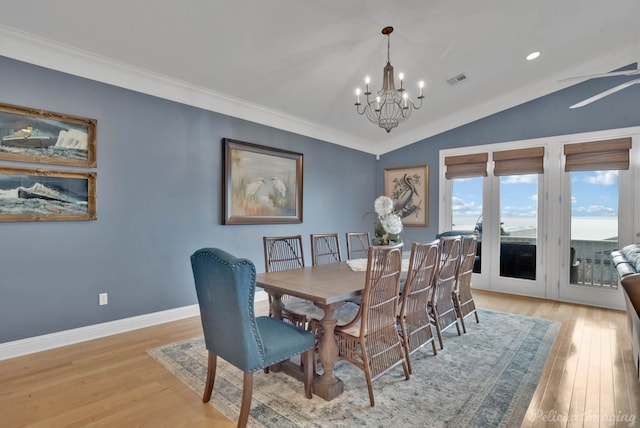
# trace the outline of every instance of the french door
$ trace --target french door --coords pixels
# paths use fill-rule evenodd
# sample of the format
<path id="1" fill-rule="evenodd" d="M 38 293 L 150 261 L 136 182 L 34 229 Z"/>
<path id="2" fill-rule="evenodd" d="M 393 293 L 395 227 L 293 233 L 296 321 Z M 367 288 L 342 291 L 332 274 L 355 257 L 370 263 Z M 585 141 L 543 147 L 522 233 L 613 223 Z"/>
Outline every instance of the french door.
<path id="1" fill-rule="evenodd" d="M 479 237 L 479 259 L 474 269 L 473 286 L 482 289 L 622 309 L 624 304 L 615 269 L 610 262 L 610 251 L 640 239 L 640 221 L 640 198 L 634 198 L 634 189 L 640 188 L 633 173 L 639 163 L 637 152 L 631 146 L 631 139 L 640 144 L 640 129 L 634 128 L 635 133 L 621 129 L 618 136 L 612 131 L 551 138 L 444 151 L 440 155 L 440 165 L 447 177 L 440 178 L 440 208 L 439 231 L 454 230 L 475 232 Z M 542 172 L 530 174 L 512 174 L 509 169 L 499 171 L 499 153 L 542 147 L 544 151 Z M 469 177 L 450 177 L 449 171 L 456 172 L 446 160 L 467 156 L 474 151 L 487 153 L 485 169 L 466 168 L 477 173 Z M 629 141 L 627 167 L 620 167 L 607 161 L 619 157 L 611 154 L 611 148 L 619 144 L 622 136 Z M 590 162 L 598 156 L 588 152 L 592 140 L 606 148 L 606 162 L 583 163 L 583 158 Z M 577 151 L 577 160 L 570 154 Z"/>
<path id="2" fill-rule="evenodd" d="M 478 236 L 479 258 L 474 268 L 474 287 L 515 294 L 542 297 L 546 295 L 544 277 L 541 273 L 544 252 L 541 248 L 538 234 L 540 223 L 538 196 L 541 192 L 542 182 L 537 174 L 494 176 L 453 179 L 449 180 L 451 199 L 454 203 L 451 208 L 451 230 L 473 232 Z"/>
<path id="3" fill-rule="evenodd" d="M 562 224 L 561 239 L 563 252 L 559 280 L 558 299 L 605 307 L 622 308 L 623 298 L 619 285 L 617 272 L 611 261 L 610 252 L 634 241 L 634 205 L 633 191 L 634 185 L 633 168 L 625 161 L 608 165 L 602 164 L 571 170 L 569 157 L 566 157 L 564 175 L 561 180 L 563 192 L 567 196 L 562 203 Z M 631 138 L 607 141 L 606 146 L 610 156 L 616 143 L 622 144 L 624 149 L 628 151 L 627 144 L 631 147 Z"/>

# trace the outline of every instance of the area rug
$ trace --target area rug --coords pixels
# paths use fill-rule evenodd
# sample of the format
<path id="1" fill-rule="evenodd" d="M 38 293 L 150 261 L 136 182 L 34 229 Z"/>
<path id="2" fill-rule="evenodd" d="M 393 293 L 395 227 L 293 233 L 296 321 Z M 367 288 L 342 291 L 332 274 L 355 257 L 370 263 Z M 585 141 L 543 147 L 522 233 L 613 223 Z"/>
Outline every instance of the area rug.
<path id="1" fill-rule="evenodd" d="M 472 427 L 520 426 L 537 385 L 544 365 L 559 329 L 558 322 L 480 309 L 480 324 L 467 317 L 467 333 L 458 336 L 454 327 L 444 332 L 444 349 L 434 356 L 430 344 L 412 355 L 413 374 L 407 382 L 400 366 L 373 381 L 375 407 L 370 407 L 364 373 L 347 362 L 337 361 L 335 374 L 344 381 L 344 393 L 330 402 L 314 395 L 310 401 L 304 397 L 302 384 L 285 374 L 257 372 L 254 376 L 254 390 L 248 426 L 255 427 L 349 427 L 355 426 Z M 202 336 L 146 351 L 195 391 L 194 400 L 201 399 L 207 370 L 207 355 Z M 211 404 L 232 421 L 237 421 L 242 391 L 242 372 L 219 358 L 218 367 Z"/>

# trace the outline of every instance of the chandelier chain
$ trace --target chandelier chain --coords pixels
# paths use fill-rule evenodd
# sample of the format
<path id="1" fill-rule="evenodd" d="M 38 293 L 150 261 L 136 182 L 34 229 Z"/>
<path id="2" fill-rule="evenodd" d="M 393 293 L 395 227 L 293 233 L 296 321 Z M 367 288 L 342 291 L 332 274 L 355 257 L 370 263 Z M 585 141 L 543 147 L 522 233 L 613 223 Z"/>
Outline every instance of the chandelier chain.
<path id="1" fill-rule="evenodd" d="M 387 63 L 390 63 L 390 34 L 391 33 L 387 34 Z"/>

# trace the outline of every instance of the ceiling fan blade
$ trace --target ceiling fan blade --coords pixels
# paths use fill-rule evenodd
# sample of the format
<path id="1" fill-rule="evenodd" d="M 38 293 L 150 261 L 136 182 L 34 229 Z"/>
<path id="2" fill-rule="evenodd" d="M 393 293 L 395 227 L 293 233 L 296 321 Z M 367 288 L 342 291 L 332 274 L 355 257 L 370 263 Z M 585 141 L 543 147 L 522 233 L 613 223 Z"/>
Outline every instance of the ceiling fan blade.
<path id="1" fill-rule="evenodd" d="M 570 109 L 582 107 L 600 99 L 619 91 L 635 84 L 640 83 L 640 79 L 636 79 L 624 83 L 602 92 L 582 101 L 571 106 L 570 105 Z"/>
<path id="2" fill-rule="evenodd" d="M 631 76 L 635 75 L 640 74 L 640 69 L 633 70 L 620 71 L 605 73 L 581 76 L 578 76 L 566 78 L 559 80 L 559 82 L 564 82 L 578 80 L 607 77 L 620 76 Z"/>

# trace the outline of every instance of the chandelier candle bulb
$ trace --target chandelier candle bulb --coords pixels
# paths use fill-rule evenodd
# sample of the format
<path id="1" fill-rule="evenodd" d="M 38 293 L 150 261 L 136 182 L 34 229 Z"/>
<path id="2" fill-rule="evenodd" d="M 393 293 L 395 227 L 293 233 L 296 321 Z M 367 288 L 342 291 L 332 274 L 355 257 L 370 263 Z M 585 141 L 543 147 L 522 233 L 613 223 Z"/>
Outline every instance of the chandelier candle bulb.
<path id="1" fill-rule="evenodd" d="M 425 82 L 421 81 L 419 83 L 419 90 L 420 88 L 419 97 L 417 98 L 422 99 L 423 97 L 423 91 L 424 83 Z"/>
<path id="2" fill-rule="evenodd" d="M 356 92 L 356 99 L 357 97 L 356 105 L 360 105 L 360 88 L 357 88 L 355 92 Z"/>

